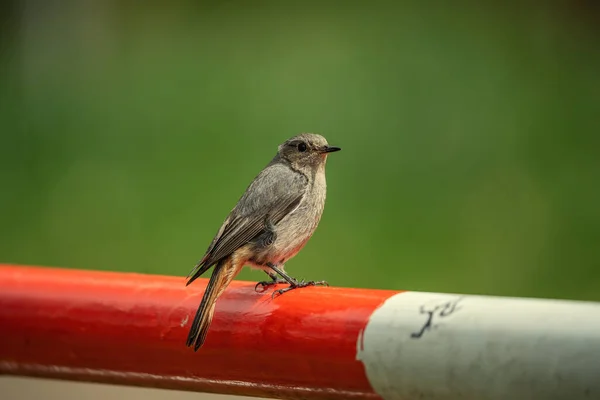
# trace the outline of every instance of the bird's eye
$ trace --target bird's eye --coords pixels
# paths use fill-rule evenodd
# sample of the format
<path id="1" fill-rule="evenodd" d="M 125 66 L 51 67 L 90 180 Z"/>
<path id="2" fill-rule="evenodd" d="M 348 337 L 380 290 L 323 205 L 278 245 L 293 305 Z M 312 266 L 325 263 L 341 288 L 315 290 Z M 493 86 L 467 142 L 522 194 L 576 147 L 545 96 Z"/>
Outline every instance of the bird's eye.
<path id="1" fill-rule="evenodd" d="M 307 149 L 307 147 L 305 143 L 304 142 L 300 142 L 302 143 L 299 143 L 297 147 L 299 152 L 305 152 Z"/>

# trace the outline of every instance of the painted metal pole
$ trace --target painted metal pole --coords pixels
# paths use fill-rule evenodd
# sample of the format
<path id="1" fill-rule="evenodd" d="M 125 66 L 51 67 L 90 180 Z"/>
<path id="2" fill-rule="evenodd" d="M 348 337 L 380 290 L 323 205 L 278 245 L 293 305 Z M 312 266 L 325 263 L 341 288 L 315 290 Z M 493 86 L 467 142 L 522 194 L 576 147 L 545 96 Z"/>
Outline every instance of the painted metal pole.
<path id="1" fill-rule="evenodd" d="M 186 336 L 207 280 L 186 288 L 183 278 L 136 274 L 0 265 L 0 373 L 289 399 L 471 399 L 475 400 L 536 399 L 600 399 L 600 307 L 599 303 L 337 288 L 306 288 L 271 299 L 271 291 L 256 293 L 252 282 L 234 282 L 219 301 L 207 342 L 196 354 L 184 345 Z"/>

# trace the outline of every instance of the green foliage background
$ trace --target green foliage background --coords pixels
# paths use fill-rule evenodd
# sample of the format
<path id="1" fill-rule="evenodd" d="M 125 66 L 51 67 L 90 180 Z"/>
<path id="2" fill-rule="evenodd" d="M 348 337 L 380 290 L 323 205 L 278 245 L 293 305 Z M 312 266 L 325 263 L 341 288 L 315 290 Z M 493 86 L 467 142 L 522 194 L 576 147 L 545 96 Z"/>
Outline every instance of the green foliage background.
<path id="1" fill-rule="evenodd" d="M 587 9 L 579 2 L 516 3 L 332 2 L 218 1 L 196 2 L 32 2 L 14 2 L 2 5 L 0 56 L 0 262 L 185 275 L 200 256 L 249 182 L 273 156 L 279 143 L 300 131 L 319 132 L 344 149 L 328 159 L 328 201 L 320 227 L 305 249 L 285 267 L 298 278 L 324 279 L 337 286 L 365 287 L 600 300 L 600 52 L 597 8 Z M 239 279 L 262 280 L 264 273 L 245 270 Z"/>

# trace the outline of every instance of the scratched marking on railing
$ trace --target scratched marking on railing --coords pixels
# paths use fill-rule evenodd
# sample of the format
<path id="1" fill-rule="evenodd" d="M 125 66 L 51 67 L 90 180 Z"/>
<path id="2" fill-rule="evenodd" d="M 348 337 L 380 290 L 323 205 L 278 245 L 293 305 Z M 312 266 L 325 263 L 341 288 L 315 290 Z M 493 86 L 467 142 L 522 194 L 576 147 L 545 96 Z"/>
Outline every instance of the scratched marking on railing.
<path id="1" fill-rule="evenodd" d="M 411 338 L 415 339 L 419 339 L 423 336 L 425 332 L 431 330 L 435 316 L 435 320 L 446 317 L 461 309 L 457 304 L 465 297 L 461 296 L 451 300 L 443 302 L 434 306 L 421 305 L 419 310 L 420 314 L 425 314 L 427 317 L 425 322 L 422 326 L 419 331 L 411 333 Z"/>

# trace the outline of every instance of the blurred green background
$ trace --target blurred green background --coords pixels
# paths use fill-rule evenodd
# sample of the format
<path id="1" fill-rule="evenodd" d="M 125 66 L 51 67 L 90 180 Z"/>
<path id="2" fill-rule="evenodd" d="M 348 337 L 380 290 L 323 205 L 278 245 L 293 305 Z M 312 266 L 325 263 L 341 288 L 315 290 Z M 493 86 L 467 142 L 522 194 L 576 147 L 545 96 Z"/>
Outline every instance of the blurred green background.
<path id="1" fill-rule="evenodd" d="M 216 1 L 195 2 L 41 1 L 5 1 L 0 8 L 0 262 L 185 275 L 202 255 L 216 231 L 253 177 L 271 160 L 280 142 L 302 131 L 319 132 L 344 149 L 328 160 L 328 200 L 320 227 L 305 249 L 285 267 L 297 278 L 328 280 L 332 285 L 362 287 L 600 300 L 600 11 L 591 1 L 519 2 L 338 2 Z M 264 280 L 264 273 L 247 269 L 238 278 L 251 281 Z"/>

